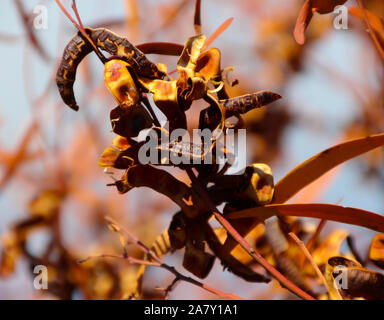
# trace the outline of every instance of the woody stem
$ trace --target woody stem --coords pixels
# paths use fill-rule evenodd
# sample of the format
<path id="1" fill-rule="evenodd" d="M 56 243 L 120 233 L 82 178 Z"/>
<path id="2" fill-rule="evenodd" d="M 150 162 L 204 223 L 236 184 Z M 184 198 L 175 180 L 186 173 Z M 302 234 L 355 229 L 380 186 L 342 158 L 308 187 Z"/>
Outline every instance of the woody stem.
<path id="1" fill-rule="evenodd" d="M 240 245 L 249 255 L 259 263 L 277 280 L 285 287 L 290 291 L 299 297 L 306 300 L 315 300 L 312 296 L 305 292 L 294 284 L 271 265 L 253 248 L 248 244 L 245 240 L 235 229 L 229 222 L 218 210 L 211 200 L 205 189 L 195 175 L 191 167 L 186 167 L 186 171 L 192 183 L 192 187 L 196 188 L 198 193 L 203 197 L 215 217 L 224 228 Z"/>

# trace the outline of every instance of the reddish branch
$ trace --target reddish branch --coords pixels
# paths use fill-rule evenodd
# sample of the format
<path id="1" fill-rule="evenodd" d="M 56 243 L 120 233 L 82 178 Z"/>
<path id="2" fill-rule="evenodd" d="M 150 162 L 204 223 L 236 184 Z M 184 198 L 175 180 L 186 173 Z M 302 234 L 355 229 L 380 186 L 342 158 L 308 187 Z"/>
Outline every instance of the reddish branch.
<path id="1" fill-rule="evenodd" d="M 190 277 L 186 276 L 182 274 L 173 267 L 165 263 L 158 257 L 143 243 L 136 237 L 124 227 L 119 225 L 109 217 L 106 217 L 106 221 L 118 231 L 119 228 L 128 236 L 129 240 L 133 243 L 150 258 L 151 261 L 138 259 L 128 256 L 124 247 L 124 255 L 120 255 L 104 254 L 97 256 L 91 256 L 87 258 L 80 260 L 79 263 L 82 263 L 90 259 L 97 258 L 104 258 L 109 257 L 114 258 L 118 258 L 126 260 L 131 264 L 135 264 L 159 267 L 168 271 L 175 275 L 176 278 L 172 281 L 171 285 L 164 290 L 166 294 L 169 293 L 178 281 L 184 281 L 190 283 L 199 287 L 222 298 L 226 299 L 237 300 L 242 300 L 244 299 L 232 293 L 226 293 L 211 287 Z"/>
<path id="2" fill-rule="evenodd" d="M 372 26 L 370 22 L 364 7 L 361 1 L 362 0 L 357 0 L 357 2 L 363 14 L 364 20 L 368 27 L 369 31 L 369 33 L 380 55 L 384 62 L 384 51 L 380 44 L 380 43 Z"/>
<path id="3" fill-rule="evenodd" d="M 203 186 L 202 186 L 192 170 L 192 169 L 187 167 L 186 170 L 190 178 L 192 183 L 192 187 L 195 187 L 200 194 L 204 199 L 215 217 L 224 228 L 239 244 L 249 255 L 259 263 L 277 280 L 285 287 L 290 291 L 299 297 L 306 300 L 316 300 L 311 296 L 305 292 L 294 284 L 271 265 L 253 248 L 249 245 L 246 241 L 223 216 L 212 202 L 209 196 Z"/>

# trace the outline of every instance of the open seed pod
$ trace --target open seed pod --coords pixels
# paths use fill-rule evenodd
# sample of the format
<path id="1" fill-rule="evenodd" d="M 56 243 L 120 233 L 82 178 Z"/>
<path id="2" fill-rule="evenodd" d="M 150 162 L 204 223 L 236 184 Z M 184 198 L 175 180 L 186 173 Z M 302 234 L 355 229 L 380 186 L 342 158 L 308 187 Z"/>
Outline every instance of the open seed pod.
<path id="1" fill-rule="evenodd" d="M 369 259 L 373 262 L 379 267 L 383 269 L 384 269 L 384 234 L 377 234 L 372 241 L 371 244 L 369 252 Z"/>
<path id="2" fill-rule="evenodd" d="M 204 251 L 204 243 L 198 244 L 188 240 L 186 247 L 183 262 L 183 267 L 196 276 L 202 279 L 208 275 L 212 268 L 214 263 L 215 258 L 216 257 Z"/>
<path id="3" fill-rule="evenodd" d="M 202 34 L 189 38 L 186 42 L 183 51 L 177 63 L 177 69 L 179 73 L 179 78 L 177 82 L 178 92 L 179 96 L 186 100 L 190 101 L 197 100 L 203 98 L 207 90 L 207 80 L 199 76 L 195 75 L 195 71 L 197 64 L 197 62 L 204 44 L 206 36 Z"/>
<path id="4" fill-rule="evenodd" d="M 211 48 L 199 55 L 198 59 L 197 59 L 195 71 L 197 76 L 202 78 L 207 81 L 212 80 L 210 79 L 215 79 L 221 75 L 221 70 L 220 66 L 221 56 L 220 50 L 216 48 Z"/>
<path id="5" fill-rule="evenodd" d="M 247 167 L 247 170 L 250 170 L 252 175 L 251 176 L 250 184 L 249 185 L 245 192 L 247 196 L 255 201 L 260 205 L 268 204 L 272 201 L 274 192 L 274 187 L 273 174 L 271 168 L 266 164 L 260 163 L 256 163 Z"/>
<path id="6" fill-rule="evenodd" d="M 134 81 L 128 69 L 129 65 L 127 62 L 120 60 L 113 59 L 105 63 L 104 78 L 106 86 L 119 104 L 125 103 L 128 106 L 137 104 L 140 97 Z"/>
<path id="7" fill-rule="evenodd" d="M 123 150 L 118 149 L 115 147 L 109 147 L 104 150 L 99 160 L 99 166 L 102 168 L 107 168 L 126 169 L 137 163 L 138 163 L 138 154 L 139 150 L 145 142 L 140 142 L 132 141 L 132 143 Z"/>
<path id="8" fill-rule="evenodd" d="M 177 80 L 169 81 L 155 79 L 155 80 L 139 78 L 140 84 L 152 93 L 153 93 L 153 100 L 156 105 L 166 117 L 169 123 L 169 131 L 180 128 L 187 129 L 186 117 L 180 105 L 182 101 L 178 95 Z"/>
<path id="9" fill-rule="evenodd" d="M 110 119 L 112 127 L 112 131 L 117 134 L 126 138 L 137 137 L 142 130 L 152 127 L 152 120 L 149 114 L 143 106 L 139 104 L 133 105 L 128 105 L 124 103 L 114 108 L 110 113 Z"/>
<path id="10" fill-rule="evenodd" d="M 179 249 L 183 248 L 186 244 L 187 238 L 186 227 L 186 223 L 184 214 L 182 212 L 178 212 L 173 216 L 172 220 L 168 229 L 168 232 L 170 243 L 173 249 Z"/>
<path id="11" fill-rule="evenodd" d="M 384 275 L 365 268 L 355 261 L 339 256 L 329 258 L 326 270 L 326 277 L 331 289 L 331 299 L 350 298 L 380 299 L 384 299 Z"/>
<path id="12" fill-rule="evenodd" d="M 188 218 L 195 218 L 208 210 L 205 204 L 201 199 L 199 195 L 194 192 L 191 188 L 184 183 L 174 177 L 169 173 L 167 171 L 155 168 L 149 165 L 143 165 L 140 164 L 136 165 L 130 166 L 124 174 L 121 180 L 117 181 L 116 185 L 120 193 L 124 193 L 135 187 L 148 187 L 168 197 L 176 203 Z"/>
<path id="13" fill-rule="evenodd" d="M 254 201 L 253 206 L 258 205 L 263 205 L 268 204 L 272 201 L 274 193 L 274 187 L 273 174 L 271 168 L 266 164 L 260 163 L 256 163 L 248 166 L 243 174 L 233 175 L 227 175 L 219 176 L 214 179 L 215 185 L 215 189 L 224 194 L 228 194 L 225 202 L 236 202 L 236 200 L 247 199 Z M 228 193 L 232 192 L 232 196 Z"/>

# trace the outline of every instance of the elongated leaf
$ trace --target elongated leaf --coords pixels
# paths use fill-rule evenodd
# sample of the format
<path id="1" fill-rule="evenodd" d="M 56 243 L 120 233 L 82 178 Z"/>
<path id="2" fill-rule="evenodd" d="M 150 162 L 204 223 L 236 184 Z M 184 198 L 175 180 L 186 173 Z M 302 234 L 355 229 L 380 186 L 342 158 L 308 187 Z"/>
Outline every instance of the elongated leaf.
<path id="1" fill-rule="evenodd" d="M 309 159 L 291 171 L 275 185 L 275 198 L 273 203 L 283 203 L 289 199 L 306 186 L 336 166 L 352 158 L 374 149 L 384 144 L 384 134 L 380 134 L 341 143 L 320 153 Z M 259 219 L 254 220 L 237 227 L 238 232 L 244 237 L 259 223 Z M 228 251 L 232 250 L 238 243 L 232 238 L 227 238 L 225 246 Z M 261 212 L 259 207 L 254 210 Z"/>
<path id="2" fill-rule="evenodd" d="M 275 185 L 275 196 L 274 203 L 284 203 L 302 189 L 333 168 L 346 161 L 378 147 L 384 145 L 384 134 L 378 134 L 366 137 L 348 141 L 327 149 L 307 160 L 291 171 Z"/>
<path id="3" fill-rule="evenodd" d="M 275 204 L 262 207 L 257 207 L 228 214 L 228 218 L 234 219 L 254 217 L 261 221 L 269 218 L 275 215 L 317 218 L 355 225 L 371 229 L 380 232 L 384 232 L 384 216 L 371 212 L 355 208 L 346 207 L 330 204 Z"/>
<path id="4" fill-rule="evenodd" d="M 294 30 L 294 37 L 296 41 L 299 45 L 303 45 L 305 42 L 305 31 L 307 28 L 313 16 L 311 2 L 307 0 L 302 7 L 298 16 Z"/>

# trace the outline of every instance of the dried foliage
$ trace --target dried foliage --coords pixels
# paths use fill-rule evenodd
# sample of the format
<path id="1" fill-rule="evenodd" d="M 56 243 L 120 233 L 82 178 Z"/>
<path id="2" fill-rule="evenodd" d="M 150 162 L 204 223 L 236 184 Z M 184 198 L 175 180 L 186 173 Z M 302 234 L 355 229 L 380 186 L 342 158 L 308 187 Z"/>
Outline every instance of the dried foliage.
<path id="1" fill-rule="evenodd" d="M 315 155 L 294 168 L 276 183 L 271 169 L 282 160 L 282 142 L 286 128 L 307 120 L 293 114 L 285 97 L 285 83 L 304 70 L 308 48 L 316 42 L 327 38 L 331 23 L 326 28 L 317 19 L 316 14 L 331 15 L 336 5 L 345 5 L 349 1 L 293 1 L 289 11 L 281 11 L 266 1 L 246 1 L 238 7 L 249 13 L 252 8 L 260 12 L 259 35 L 254 51 L 274 76 L 275 83 L 270 90 L 250 90 L 246 80 L 228 80 L 233 67 L 227 65 L 224 52 L 244 50 L 229 45 L 221 50 L 210 46 L 232 30 L 228 28 L 234 20 L 230 17 L 207 38 L 200 11 L 205 8 L 205 2 L 174 1 L 169 7 L 159 4 L 161 16 L 154 31 L 148 32 L 150 41 L 158 34 L 165 38 L 168 29 L 177 28 L 175 21 L 185 16 L 184 7 L 195 9 L 187 38 L 177 42 L 150 42 L 134 45 L 128 38 L 105 28 L 129 28 L 139 34 L 142 17 L 137 10 L 144 4 L 126 1 L 127 15 L 123 21 L 97 23 L 98 27 L 84 27 L 76 3 L 72 0 L 73 17 L 60 1 L 56 0 L 58 6 L 78 30 L 73 39 L 59 43 L 64 52 L 56 67 L 55 108 L 59 118 L 49 121 L 36 111 L 28 129 L 13 151 L 1 151 L 0 192 L 18 183 L 31 186 L 36 196 L 26 201 L 24 218 L 15 222 L 3 235 L 0 262 L 0 276 L 5 279 L 16 273 L 19 260 L 26 262 L 32 274 L 35 265 L 48 267 L 49 281 L 47 291 L 39 297 L 101 299 L 164 299 L 177 296 L 176 285 L 180 282 L 195 286 L 207 293 L 226 299 L 293 297 L 304 299 L 384 299 L 384 224 L 384 216 L 371 211 L 334 204 L 315 203 L 331 184 L 330 170 L 365 153 L 358 169 L 384 186 L 383 164 L 384 127 L 383 114 L 384 11 L 380 11 L 380 1 L 358 1 L 348 9 L 354 24 L 352 32 L 368 40 L 377 59 L 377 84 L 367 88 L 369 99 L 361 98 L 360 88 L 351 80 L 339 78 L 361 102 L 361 114 L 343 127 L 343 141 Z M 227 129 L 247 129 L 248 139 L 260 142 L 261 148 L 248 147 L 248 164 L 242 173 L 230 172 L 236 156 L 220 142 L 229 138 Z M 240 291 L 228 294 L 219 281 L 205 284 L 222 271 L 214 267 L 217 260 L 238 281 L 265 283 L 266 291 L 262 296 L 256 283 L 251 297 Z M 355 247 L 355 236 L 345 229 L 322 229 L 333 222 L 357 226 L 376 232 L 367 251 Z M 29 41 L 41 57 L 48 60 L 45 44 L 38 39 L 21 0 L 15 2 Z M 104 79 L 88 94 L 76 89 L 79 74 L 91 84 L 93 71 L 85 57 L 94 53 L 99 58 L 97 68 L 104 71 Z M 172 132 L 177 129 L 191 130 L 192 126 L 214 132 L 209 142 L 200 137 L 200 143 L 173 138 Z M 92 240 L 71 239 L 70 227 L 64 227 L 69 205 L 73 205 L 77 216 L 74 225 L 79 225 L 80 234 L 93 230 Z M 88 110 L 89 100 L 96 98 L 116 105 L 109 112 L 110 129 L 114 136 L 107 142 L 105 113 Z M 70 127 L 75 133 L 71 139 L 60 139 L 70 122 L 62 123 L 63 103 L 79 113 L 74 119 L 84 116 L 85 120 Z M 155 150 L 157 162 L 141 163 L 139 154 L 147 141 L 141 138 L 146 131 L 159 143 Z M 146 279 L 156 267 L 173 277 L 164 288 L 157 288 Z M 48 239 L 37 251 L 30 247 L 35 235 L 43 232 Z M 296 195 L 304 189 L 314 190 L 303 204 Z M 105 171 L 112 182 L 100 184 L 100 168 Z M 43 131 L 54 126 L 53 146 Z M 126 204 L 126 198 L 140 207 L 135 214 Z M 275 19 L 269 18 L 263 6 L 273 6 Z M 224 153 L 226 162 L 222 164 L 216 156 L 217 149 Z M 34 105 L 48 104 L 46 92 Z M 175 267 L 167 261 L 171 253 L 179 266 Z M 141 186 L 161 194 L 146 193 Z M 37 164 L 44 166 L 40 172 L 32 167 Z M 160 232 L 165 216 L 167 228 Z M 257 77 L 258 84 L 264 85 L 263 77 Z M 325 177 L 324 186 L 315 185 Z M 295 196 L 296 203 L 285 203 Z M 321 219 L 316 225 L 312 219 Z M 191 34 L 192 21 L 195 34 Z"/>

